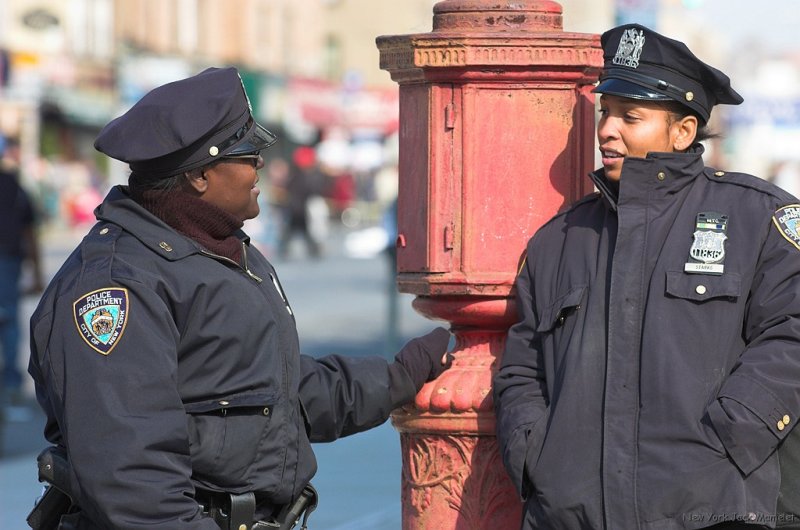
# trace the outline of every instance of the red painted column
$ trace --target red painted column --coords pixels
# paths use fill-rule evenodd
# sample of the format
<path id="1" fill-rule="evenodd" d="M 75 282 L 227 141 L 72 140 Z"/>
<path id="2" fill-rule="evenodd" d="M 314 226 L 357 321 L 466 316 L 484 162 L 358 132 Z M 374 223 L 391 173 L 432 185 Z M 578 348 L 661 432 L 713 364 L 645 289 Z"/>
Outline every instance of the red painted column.
<path id="1" fill-rule="evenodd" d="M 414 405 L 395 412 L 391 420 L 401 434 L 403 464 L 402 493 L 404 530 L 518 528 L 522 505 L 506 474 L 496 445 L 491 380 L 503 348 L 505 332 L 516 319 L 512 288 L 520 257 L 531 234 L 561 208 L 593 190 L 586 174 L 592 169 L 594 144 L 594 103 L 590 91 L 603 63 L 598 36 L 563 32 L 561 5 L 553 1 L 517 0 L 447 0 L 435 4 L 432 33 L 378 37 L 381 65 L 400 86 L 400 141 L 397 257 L 399 290 L 416 295 L 414 309 L 429 318 L 449 322 L 456 337 L 454 366 L 419 392 Z"/>

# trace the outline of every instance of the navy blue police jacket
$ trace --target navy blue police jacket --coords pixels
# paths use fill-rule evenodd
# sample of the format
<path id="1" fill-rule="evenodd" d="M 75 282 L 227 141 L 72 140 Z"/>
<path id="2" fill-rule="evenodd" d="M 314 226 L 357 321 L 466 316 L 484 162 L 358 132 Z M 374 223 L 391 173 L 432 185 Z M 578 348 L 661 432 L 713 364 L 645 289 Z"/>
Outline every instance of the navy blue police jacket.
<path id="1" fill-rule="evenodd" d="M 701 145 L 685 153 L 657 153 L 625 160 L 618 190 L 605 180 L 602 169 L 592 175 L 600 192 L 584 198 L 543 226 L 531 239 L 515 286 L 520 321 L 509 330 L 502 361 L 494 380 L 498 440 L 508 472 L 525 504 L 523 529 L 692 529 L 735 520 L 771 526 L 793 517 L 783 512 L 792 500 L 783 497 L 780 468 L 783 450 L 797 454 L 797 442 L 782 444 L 800 418 L 800 239 L 796 225 L 800 210 L 795 197 L 756 177 L 704 168 Z M 715 268 L 692 256 L 717 258 Z"/>
<path id="2" fill-rule="evenodd" d="M 47 415 L 45 437 L 52 443 L 66 448 L 72 469 L 71 486 L 81 510 L 80 528 L 218 529 L 213 520 L 202 517 L 194 498 L 196 488 L 237 493 L 253 491 L 271 503 L 282 504 L 294 499 L 317 471 L 310 441 L 328 441 L 384 423 L 393 407 L 412 399 L 416 390 L 407 374 L 396 374 L 380 356 L 353 358 L 332 355 L 318 359 L 300 355 L 295 320 L 272 265 L 244 239 L 244 266 L 214 255 L 160 221 L 131 199 L 123 187 L 114 188 L 96 211 L 98 221 L 53 279 L 31 320 L 31 357 L 29 370 L 35 380 L 37 396 Z"/>

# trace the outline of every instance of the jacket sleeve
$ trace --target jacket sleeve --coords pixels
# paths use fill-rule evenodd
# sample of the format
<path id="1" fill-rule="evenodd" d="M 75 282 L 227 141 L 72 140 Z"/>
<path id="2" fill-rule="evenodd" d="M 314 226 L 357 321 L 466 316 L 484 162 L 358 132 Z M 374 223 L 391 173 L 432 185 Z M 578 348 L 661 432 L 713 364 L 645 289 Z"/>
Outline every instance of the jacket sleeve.
<path id="1" fill-rule="evenodd" d="M 378 356 L 357 357 L 330 355 L 317 359 L 301 354 L 300 398 L 309 423 L 309 439 L 313 442 L 326 442 L 370 429 L 384 423 L 395 408 L 413 400 L 416 390 L 406 371 L 397 363 L 391 363 Z"/>
<path id="2" fill-rule="evenodd" d="M 53 410 L 59 421 L 59 437 L 66 446 L 72 470 L 71 486 L 81 510 L 98 526 L 104 528 L 197 529 L 217 530 L 214 520 L 202 517 L 193 496 L 187 420 L 177 388 L 177 349 L 178 333 L 163 301 L 153 293 L 134 283 L 83 281 L 79 278 L 74 286 L 48 296 L 31 321 L 33 361 L 40 400 Z M 93 348 L 90 336 L 81 333 L 80 326 L 86 322 L 79 314 L 80 305 L 86 306 L 86 296 L 99 290 L 125 299 L 121 322 L 119 312 L 112 325 L 118 333 L 113 348 Z M 102 276 L 82 271 L 87 278 Z"/>
<path id="3" fill-rule="evenodd" d="M 772 453 L 800 419 L 800 305 L 800 249 L 783 237 L 775 225 L 771 223 L 757 266 L 745 310 L 743 335 L 746 346 L 737 366 L 723 384 L 715 401 L 711 403 L 707 412 L 714 428 L 732 460 L 744 474 L 748 474 L 761 465 Z"/>
<path id="4" fill-rule="evenodd" d="M 530 260 L 526 259 L 515 282 L 517 310 L 520 320 L 508 330 L 501 364 L 493 382 L 493 392 L 497 421 L 497 437 L 504 463 L 511 478 L 522 498 L 527 498 L 529 491 L 526 463 L 530 454 L 532 459 L 537 457 L 543 440 L 542 429 L 533 429 L 537 425 L 544 425 L 548 400 L 545 379 L 545 369 L 539 339 L 537 335 L 538 318 L 535 311 L 531 264 Z"/>

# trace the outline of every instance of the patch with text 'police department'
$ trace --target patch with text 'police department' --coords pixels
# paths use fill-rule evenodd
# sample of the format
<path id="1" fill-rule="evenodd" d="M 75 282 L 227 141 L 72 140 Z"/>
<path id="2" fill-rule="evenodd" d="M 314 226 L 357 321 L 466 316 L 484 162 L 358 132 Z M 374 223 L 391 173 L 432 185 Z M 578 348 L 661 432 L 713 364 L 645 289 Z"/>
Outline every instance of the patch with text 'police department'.
<path id="1" fill-rule="evenodd" d="M 108 355 L 118 343 L 121 338 L 126 326 L 128 309 L 128 289 L 108 287 L 90 292 L 73 303 L 75 322 L 79 332 L 88 345 L 101 354 Z"/>
<path id="2" fill-rule="evenodd" d="M 800 249 L 800 204 L 791 204 L 778 209 L 773 216 L 773 222 L 783 237 L 793 244 L 796 248 Z"/>

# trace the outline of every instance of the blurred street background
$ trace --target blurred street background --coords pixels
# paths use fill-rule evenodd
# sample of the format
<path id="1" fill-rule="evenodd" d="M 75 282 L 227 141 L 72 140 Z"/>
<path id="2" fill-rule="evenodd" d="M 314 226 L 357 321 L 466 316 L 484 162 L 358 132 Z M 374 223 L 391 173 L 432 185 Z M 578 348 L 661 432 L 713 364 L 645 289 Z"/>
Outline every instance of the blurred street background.
<path id="1" fill-rule="evenodd" d="M 260 174 L 262 214 L 244 228 L 276 266 L 297 315 L 303 352 L 315 355 L 331 353 L 392 355 L 403 342 L 438 325 L 414 313 L 410 295 L 397 294 L 386 248 L 394 243 L 393 206 L 397 193 L 397 134 L 400 122 L 397 86 L 379 66 L 376 36 L 431 32 L 433 0 L 0 0 L 0 151 L 7 145 L 0 166 L 18 169 L 20 182 L 34 200 L 45 280 L 51 277 L 91 224 L 93 210 L 111 186 L 127 181 L 127 167 L 98 154 L 91 145 L 100 129 L 154 87 L 215 66 L 235 65 L 239 68 L 257 119 L 281 138 L 265 155 L 267 165 Z M 565 31 L 599 33 L 621 22 L 638 22 L 684 42 L 704 60 L 728 73 L 745 104 L 716 109 L 710 126 L 721 135 L 707 144 L 707 162 L 722 169 L 751 172 L 800 196 L 800 15 L 796 0 L 562 0 Z M 310 521 L 318 529 L 400 528 L 400 457 L 398 436 L 389 423 L 373 431 L 331 444 L 316 446 L 321 471 L 315 483 L 321 493 L 321 505 Z M 21 394 L 2 399 L 0 438 L 0 530 L 26 529 L 24 518 L 38 493 L 34 457 L 44 446 L 43 421 L 26 378 Z M 27 321 L 38 300 L 34 295 L 22 299 L 20 319 L 22 338 L 17 365 L 27 367 Z M 31 279 L 26 270 L 22 287 Z"/>

